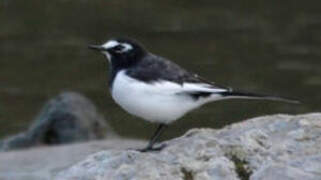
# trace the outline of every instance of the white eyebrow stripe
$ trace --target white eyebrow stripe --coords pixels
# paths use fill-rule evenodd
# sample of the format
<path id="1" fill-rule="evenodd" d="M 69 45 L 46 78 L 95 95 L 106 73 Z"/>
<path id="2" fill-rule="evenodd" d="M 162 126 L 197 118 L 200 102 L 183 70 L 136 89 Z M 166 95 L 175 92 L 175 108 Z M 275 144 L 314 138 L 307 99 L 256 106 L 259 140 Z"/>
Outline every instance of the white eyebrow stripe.
<path id="1" fill-rule="evenodd" d="M 119 42 L 112 40 L 110 41 L 109 41 L 101 46 L 105 48 L 107 49 L 112 48 L 120 44 Z"/>
<path id="2" fill-rule="evenodd" d="M 101 46 L 107 49 L 113 48 L 114 47 L 118 45 L 120 45 L 124 47 L 125 48 L 120 51 L 121 52 L 126 52 L 133 49 L 133 48 L 130 44 L 124 43 L 120 43 L 114 40 L 111 40 Z"/>

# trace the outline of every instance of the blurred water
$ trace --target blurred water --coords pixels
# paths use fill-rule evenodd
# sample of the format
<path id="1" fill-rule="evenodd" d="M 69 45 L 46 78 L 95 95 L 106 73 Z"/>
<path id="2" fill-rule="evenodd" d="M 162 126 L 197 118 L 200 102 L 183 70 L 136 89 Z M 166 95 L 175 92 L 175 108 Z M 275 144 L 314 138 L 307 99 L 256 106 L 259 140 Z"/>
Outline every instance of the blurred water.
<path id="1" fill-rule="evenodd" d="M 131 1 L 113 0 L 107 1 L 99 0 L 95 1 L 83 0 L 76 1 L 64 0 L 45 1 L 41 0 L 2 0 L 0 6 L 0 137 L 25 129 L 45 102 L 61 91 L 70 90 L 81 92 L 92 99 L 117 131 L 124 136 L 147 138 L 153 131 L 150 124 L 129 115 L 119 108 L 111 99 L 107 87 L 107 62 L 101 57 L 87 49 L 87 44 L 101 43 L 113 36 L 125 36 L 134 38 L 142 42 L 150 51 L 169 58 L 188 69 L 197 73 L 217 83 L 241 89 L 297 98 L 305 103 L 301 105 L 295 105 L 273 102 L 234 100 L 209 104 L 187 115 L 169 128 L 165 138 L 174 137 L 193 127 L 212 127 L 216 128 L 251 117 L 277 113 L 288 113 L 293 114 L 320 111 L 321 63 L 321 16 L 320 12 L 321 0 L 301 1 L 251 0 L 227 2 L 209 0 L 193 1 L 172 0 L 156 1 L 145 1 L 141 0 Z"/>

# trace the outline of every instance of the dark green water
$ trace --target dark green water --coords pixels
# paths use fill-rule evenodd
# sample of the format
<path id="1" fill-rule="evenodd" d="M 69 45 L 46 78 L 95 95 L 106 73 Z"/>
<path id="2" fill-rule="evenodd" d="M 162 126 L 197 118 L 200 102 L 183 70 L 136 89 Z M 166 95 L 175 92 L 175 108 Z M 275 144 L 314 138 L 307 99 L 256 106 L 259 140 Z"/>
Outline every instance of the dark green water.
<path id="1" fill-rule="evenodd" d="M 171 126 L 164 137 L 169 138 L 182 134 L 188 129 L 195 127 L 212 127 L 217 128 L 252 117 L 278 113 L 287 113 L 294 114 L 321 111 L 321 4 L 321 0 L 297 1 L 290 0 L 278 1 L 274 0 L 220 1 L 207 0 L 195 1 L 172 0 L 150 1 L 99 0 L 95 1 L 85 0 L 74 1 L 68 0 L 54 0 L 50 1 L 38 0 L 1 0 L 0 5 L 0 138 L 26 129 L 44 103 L 50 98 L 65 90 L 81 92 L 91 99 L 118 133 L 130 137 L 148 138 L 155 127 L 125 113 L 113 102 L 108 92 L 107 79 L 107 62 L 101 57 L 87 49 L 87 44 L 102 43 L 110 37 L 125 36 L 134 38 L 142 42 L 150 51 L 169 58 L 188 69 L 197 73 L 219 84 L 247 90 L 268 93 L 288 97 L 293 97 L 302 101 L 303 105 L 295 105 L 273 102 L 246 100 L 232 100 L 212 103 L 189 114 Z"/>

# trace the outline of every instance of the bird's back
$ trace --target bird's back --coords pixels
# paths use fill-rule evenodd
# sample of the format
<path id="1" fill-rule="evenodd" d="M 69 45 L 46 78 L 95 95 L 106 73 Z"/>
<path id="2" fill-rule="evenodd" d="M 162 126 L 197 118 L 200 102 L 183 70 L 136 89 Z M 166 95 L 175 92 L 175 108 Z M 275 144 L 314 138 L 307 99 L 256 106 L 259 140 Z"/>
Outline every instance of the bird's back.
<path id="1" fill-rule="evenodd" d="M 191 73 L 186 70 L 175 63 L 170 61 L 165 58 L 149 53 L 135 66 L 127 70 L 127 74 L 132 77 L 136 78 L 143 81 L 147 83 L 151 83 L 159 81 L 169 81 L 181 84 L 188 82 L 191 83 L 204 83 L 214 85 L 213 83 L 206 81 L 201 78 L 196 74 Z"/>

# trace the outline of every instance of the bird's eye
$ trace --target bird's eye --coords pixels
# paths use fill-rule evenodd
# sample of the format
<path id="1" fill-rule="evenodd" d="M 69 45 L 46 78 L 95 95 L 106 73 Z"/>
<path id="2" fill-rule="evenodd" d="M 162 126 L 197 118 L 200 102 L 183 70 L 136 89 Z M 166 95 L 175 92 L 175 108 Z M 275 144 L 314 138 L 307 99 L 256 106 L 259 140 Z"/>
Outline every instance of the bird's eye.
<path id="1" fill-rule="evenodd" d="M 118 45 L 112 48 L 114 51 L 121 51 L 125 48 L 121 45 Z"/>

